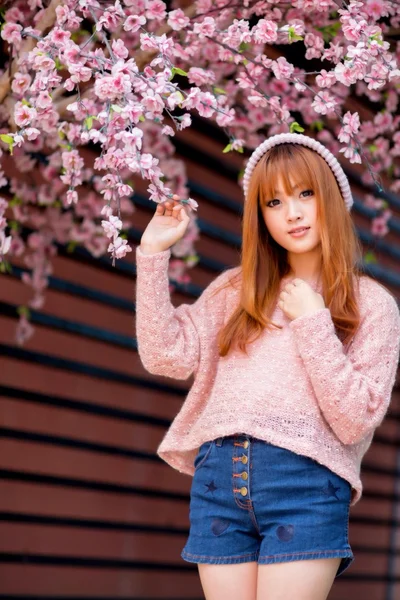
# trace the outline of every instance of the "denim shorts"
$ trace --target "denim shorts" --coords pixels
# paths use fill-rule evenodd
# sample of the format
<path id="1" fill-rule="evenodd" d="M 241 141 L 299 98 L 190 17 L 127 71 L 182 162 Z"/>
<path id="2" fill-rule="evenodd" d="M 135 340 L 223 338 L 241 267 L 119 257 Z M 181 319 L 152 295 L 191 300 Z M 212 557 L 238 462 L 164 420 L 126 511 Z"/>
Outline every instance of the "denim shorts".
<path id="1" fill-rule="evenodd" d="M 237 434 L 202 443 L 194 462 L 195 469 L 190 496 L 190 526 L 189 537 L 181 555 L 184 560 L 195 563 L 222 564 L 231 564 L 255 561 L 262 564 L 325 558 L 342 558 L 336 576 L 340 575 L 352 562 L 354 558 L 348 539 L 349 512 L 351 499 L 351 484 L 315 460 L 243 434 Z"/>

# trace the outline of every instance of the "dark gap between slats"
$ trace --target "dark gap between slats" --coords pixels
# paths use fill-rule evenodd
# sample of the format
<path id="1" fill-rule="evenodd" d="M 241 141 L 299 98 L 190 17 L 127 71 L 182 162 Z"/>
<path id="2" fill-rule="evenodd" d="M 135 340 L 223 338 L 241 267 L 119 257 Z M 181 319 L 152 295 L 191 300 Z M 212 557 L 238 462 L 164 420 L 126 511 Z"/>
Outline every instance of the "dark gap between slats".
<path id="1" fill-rule="evenodd" d="M 15 481 L 26 483 L 32 483 L 79 489 L 117 494 L 131 496 L 149 497 L 159 499 L 179 501 L 189 504 L 189 494 L 179 493 L 127 485 L 109 483 L 98 481 L 83 479 L 61 476 L 40 474 L 10 469 L 0 469 L 0 480 Z"/>
<path id="2" fill-rule="evenodd" d="M 74 566 L 84 568 L 119 569 L 159 571 L 197 572 L 197 566 L 185 563 L 181 564 L 173 563 L 115 559 L 87 558 L 72 556 L 61 556 L 44 554 L 22 553 L 0 552 L 0 563 L 7 564 L 39 565 L 67 567 Z"/>
<path id="3" fill-rule="evenodd" d="M 36 392 L 0 385 L 0 396 L 4 396 L 19 402 L 28 402 L 42 405 L 68 409 L 73 411 L 87 413 L 93 415 L 125 421 L 138 423 L 165 428 L 170 425 L 170 420 L 163 418 L 144 414 L 129 410 L 112 407 L 104 406 L 100 404 L 65 398 L 55 395 L 50 396 Z"/>
<path id="4" fill-rule="evenodd" d="M 33 514 L 10 512 L 12 511 L 0 511 L 0 521 L 11 523 L 22 523 L 36 525 L 63 527 L 82 529 L 92 529 L 96 530 L 144 532 L 150 534 L 165 534 L 177 536 L 187 536 L 189 533 L 189 528 L 165 526 L 149 524 L 101 520 L 95 519 L 53 516 L 46 516 Z"/>
<path id="5" fill-rule="evenodd" d="M 70 372 L 77 373 L 100 379 L 118 383 L 160 391 L 167 394 L 171 394 L 180 397 L 185 397 L 189 391 L 172 385 L 142 378 L 116 371 L 80 362 L 51 355 L 36 351 L 32 351 L 10 345 L 0 344 L 0 356 L 33 363 L 40 364 L 47 367 L 64 370 Z"/>

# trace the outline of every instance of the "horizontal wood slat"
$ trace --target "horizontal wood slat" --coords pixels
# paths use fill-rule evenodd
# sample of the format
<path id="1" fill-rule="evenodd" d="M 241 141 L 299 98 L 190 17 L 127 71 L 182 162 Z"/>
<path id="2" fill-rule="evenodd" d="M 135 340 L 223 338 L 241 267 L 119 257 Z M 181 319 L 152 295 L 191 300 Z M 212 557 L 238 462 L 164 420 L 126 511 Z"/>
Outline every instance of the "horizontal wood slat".
<path id="1" fill-rule="evenodd" d="M 188 536 L 184 534 L 176 535 L 134 531 L 123 531 L 101 530 L 60 527 L 48 525 L 19 523 L 10 523 L 0 522 L 0 560 L 2 552 L 6 554 L 13 553 L 31 555 L 51 555 L 63 557 L 92 558 L 127 561 L 142 561 L 152 564 L 164 564 L 178 566 L 182 566 L 180 554 Z"/>
<path id="2" fill-rule="evenodd" d="M 122 494 L 118 492 L 82 489 L 42 483 L 26 483 L 21 481 L 0 479 L 0 512 L 14 512 L 22 514 L 35 514 L 45 517 L 57 516 L 63 518 L 100 521 L 105 523 L 150 524 L 155 526 L 177 528 L 188 528 L 189 524 L 188 510 L 189 498 L 188 494 L 181 497 L 168 497 L 164 495 L 152 496 L 146 495 L 137 490 L 135 494 Z"/>
<path id="3" fill-rule="evenodd" d="M 72 595 L 82 597 L 97 597 L 99 600 L 105 596 L 123 598 L 136 598 L 144 600 L 148 598 L 171 598 L 171 592 L 176 600 L 202 597 L 200 584 L 195 566 L 183 564 L 181 568 L 175 570 L 171 568 L 145 570 L 128 563 L 125 568 L 106 568 L 99 562 L 98 568 L 89 566 L 78 568 L 74 567 L 40 564 L 31 564 L 26 560 L 25 564 L 2 564 L 0 555 L 0 570 L 1 594 L 34 594 L 42 596 L 49 595 Z"/>
<path id="4" fill-rule="evenodd" d="M 13 387 L 18 387 L 24 390 L 50 395 L 54 393 L 58 396 L 63 397 L 63 393 L 73 400 L 84 401 L 95 406 L 99 404 L 107 407 L 130 411 L 134 410 L 147 414 L 163 418 L 172 419 L 177 412 L 188 390 L 180 389 L 176 384 L 175 380 L 166 381 L 158 385 L 154 382 L 143 380 L 126 377 L 122 379 L 104 376 L 100 373 L 87 374 L 69 368 L 54 368 L 50 365 L 41 363 L 37 354 L 26 351 L 16 352 L 20 360 L 6 357 L 2 350 L 8 353 L 8 347 L 0 346 L 1 383 Z M 30 362 L 23 360 L 26 356 Z"/>
<path id="5" fill-rule="evenodd" d="M 132 486 L 139 490 L 144 487 L 149 487 L 155 490 L 183 493 L 188 493 L 190 486 L 191 478 L 171 469 L 164 462 L 145 461 L 138 459 L 96 454 L 92 452 L 77 450 L 18 440 L 0 439 L 0 469 L 10 469 L 46 475 L 57 475 L 62 477 L 83 479 L 89 481 L 96 481 L 123 486 Z"/>

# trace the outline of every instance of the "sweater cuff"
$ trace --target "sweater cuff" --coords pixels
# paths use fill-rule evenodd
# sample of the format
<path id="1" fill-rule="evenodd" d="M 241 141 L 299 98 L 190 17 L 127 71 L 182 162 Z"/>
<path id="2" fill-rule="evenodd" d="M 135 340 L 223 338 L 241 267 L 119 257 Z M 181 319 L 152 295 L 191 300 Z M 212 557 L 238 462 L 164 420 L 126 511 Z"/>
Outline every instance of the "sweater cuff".
<path id="1" fill-rule="evenodd" d="M 300 342 L 302 341 L 309 347 L 311 341 L 314 346 L 319 341 L 323 341 L 326 337 L 326 336 L 336 332 L 329 308 L 325 307 L 299 317 L 291 321 L 289 326 L 294 333 L 297 340 Z"/>
<path id="2" fill-rule="evenodd" d="M 139 268 L 145 272 L 153 272 L 157 269 L 167 268 L 171 254 L 170 247 L 166 250 L 152 254 L 147 255 L 142 252 L 139 245 L 136 249 L 136 263 Z"/>

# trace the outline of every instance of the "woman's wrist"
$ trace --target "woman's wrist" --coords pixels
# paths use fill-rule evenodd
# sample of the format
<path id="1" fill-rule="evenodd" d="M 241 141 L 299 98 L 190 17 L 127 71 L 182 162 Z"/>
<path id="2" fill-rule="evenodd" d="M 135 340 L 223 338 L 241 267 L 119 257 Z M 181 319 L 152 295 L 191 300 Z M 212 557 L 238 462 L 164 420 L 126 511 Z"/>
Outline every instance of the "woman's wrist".
<path id="1" fill-rule="evenodd" d="M 144 244 L 140 244 L 139 248 L 143 255 L 150 255 L 159 253 L 164 251 L 167 250 L 167 249 L 149 245 Z"/>

